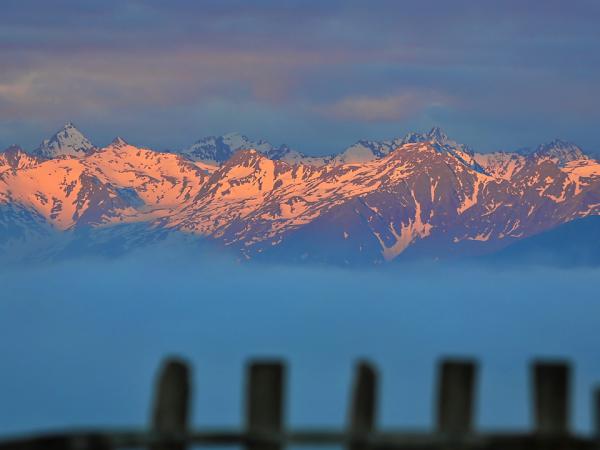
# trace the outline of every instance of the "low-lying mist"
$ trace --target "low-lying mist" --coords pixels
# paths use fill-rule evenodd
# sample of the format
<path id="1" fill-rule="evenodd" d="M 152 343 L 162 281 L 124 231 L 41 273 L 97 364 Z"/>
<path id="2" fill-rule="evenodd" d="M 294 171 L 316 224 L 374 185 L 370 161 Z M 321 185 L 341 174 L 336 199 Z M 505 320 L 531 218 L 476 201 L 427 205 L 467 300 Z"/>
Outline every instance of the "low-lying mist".
<path id="1" fill-rule="evenodd" d="M 0 353 L 2 357 L 0 435 L 75 426 L 141 426 L 148 420 L 153 379 L 162 357 L 174 354 L 183 356 L 195 367 L 194 425 L 199 426 L 224 426 L 241 424 L 242 376 L 245 362 L 252 357 L 283 357 L 289 362 L 288 425 L 341 426 L 344 422 L 353 363 L 360 357 L 375 362 L 382 375 L 380 425 L 394 427 L 427 427 L 431 425 L 436 363 L 442 356 L 470 356 L 480 359 L 478 426 L 485 429 L 530 427 L 528 367 L 531 357 L 565 357 L 574 363 L 574 422 L 578 430 L 588 430 L 591 387 L 600 380 L 598 324 L 600 315 L 600 270 L 525 268 L 500 270 L 473 266 L 407 265 L 368 270 L 240 264 L 216 255 L 202 257 L 152 251 L 108 261 L 78 260 L 52 266 L 0 271 L 2 294 L 0 302 Z"/>

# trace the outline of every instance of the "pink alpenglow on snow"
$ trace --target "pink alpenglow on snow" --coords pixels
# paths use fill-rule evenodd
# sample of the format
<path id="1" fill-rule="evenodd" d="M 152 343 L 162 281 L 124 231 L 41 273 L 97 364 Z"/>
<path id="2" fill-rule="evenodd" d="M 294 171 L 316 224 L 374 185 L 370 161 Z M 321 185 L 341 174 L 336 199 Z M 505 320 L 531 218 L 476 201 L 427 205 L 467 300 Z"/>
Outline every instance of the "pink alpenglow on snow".
<path id="1" fill-rule="evenodd" d="M 243 148 L 252 140 L 229 134 L 223 141 L 236 148 L 220 161 L 213 144 L 219 137 L 205 140 L 201 151 L 162 152 L 134 146 L 119 137 L 103 149 L 95 147 L 70 123 L 45 144 L 48 151 L 29 154 L 15 146 L 0 154 L 0 204 L 30 213 L 53 229 L 68 233 L 85 228 L 109 232 L 117 225 L 146 224 L 148 233 L 176 233 L 206 239 L 233 250 L 246 259 L 265 257 L 369 262 L 374 264 L 394 260 L 410 251 L 438 258 L 452 253 L 479 254 L 494 252 L 514 242 L 574 220 L 600 214 L 600 164 L 571 144 L 548 145 L 528 154 L 506 152 L 483 154 L 448 139 L 439 128 L 422 135 L 413 133 L 392 141 L 363 141 L 361 155 L 353 161 L 354 150 L 322 158 L 306 157 L 284 146 L 274 155 L 273 146 L 261 140 L 260 149 Z M 81 143 L 86 144 L 78 150 L 72 150 Z"/>

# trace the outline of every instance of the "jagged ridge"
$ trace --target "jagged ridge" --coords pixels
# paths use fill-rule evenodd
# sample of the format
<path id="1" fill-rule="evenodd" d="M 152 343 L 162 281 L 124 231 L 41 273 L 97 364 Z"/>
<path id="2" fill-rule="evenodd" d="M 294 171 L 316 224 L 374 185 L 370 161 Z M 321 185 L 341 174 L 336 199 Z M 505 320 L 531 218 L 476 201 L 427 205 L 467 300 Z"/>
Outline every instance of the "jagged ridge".
<path id="1" fill-rule="evenodd" d="M 239 252 L 243 257 L 325 261 L 340 263 L 379 263 L 413 255 L 433 257 L 489 252 L 571 220 L 600 213 L 600 165 L 574 148 L 559 143 L 525 155 L 514 153 L 478 154 L 448 138 L 439 128 L 424 134 L 409 134 L 402 139 L 379 145 L 370 142 L 374 157 L 366 161 L 345 162 L 343 154 L 321 165 L 267 158 L 268 148 L 239 150 L 218 164 L 190 160 L 184 155 L 134 147 L 119 137 L 105 148 L 51 158 L 29 155 L 15 146 L 0 154 L 0 204 L 28 211 L 60 230 L 91 228 L 109 229 L 118 224 L 145 223 L 144 233 L 169 231 L 207 237 Z"/>

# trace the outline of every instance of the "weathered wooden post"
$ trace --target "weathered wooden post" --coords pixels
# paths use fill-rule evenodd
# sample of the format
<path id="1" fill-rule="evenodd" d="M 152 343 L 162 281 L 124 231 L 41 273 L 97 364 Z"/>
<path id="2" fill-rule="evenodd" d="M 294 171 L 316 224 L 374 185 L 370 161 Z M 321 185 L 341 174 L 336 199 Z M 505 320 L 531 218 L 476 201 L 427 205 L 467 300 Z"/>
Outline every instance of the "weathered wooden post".
<path id="1" fill-rule="evenodd" d="M 253 450 L 281 450 L 284 446 L 279 439 L 284 433 L 284 406 L 285 370 L 284 364 L 278 361 L 258 361 L 250 363 L 247 373 L 246 412 L 246 430 L 249 436 L 246 449 Z"/>
<path id="2" fill-rule="evenodd" d="M 448 360 L 441 363 L 438 374 L 437 423 L 437 432 L 449 435 L 463 435 L 473 431 L 475 404 L 476 363 L 472 361 L 460 360 Z"/>
<path id="3" fill-rule="evenodd" d="M 189 418 L 191 386 L 190 377 L 190 370 L 186 362 L 177 358 L 172 358 L 165 361 L 160 372 L 156 386 L 153 409 L 152 424 L 152 431 L 167 439 L 180 438 L 184 436 L 188 430 L 188 422 Z M 187 446 L 183 443 L 170 443 L 166 442 L 153 446 L 153 450 L 184 450 Z"/>
<path id="4" fill-rule="evenodd" d="M 594 438 L 598 441 L 600 441 L 600 387 L 596 387 L 593 392 L 592 399 L 592 406 L 593 428 Z"/>
<path id="5" fill-rule="evenodd" d="M 351 437 L 351 442 L 348 448 L 351 450 L 362 450 L 368 448 L 368 435 L 374 431 L 376 426 L 377 402 L 377 374 L 375 368 L 367 362 L 362 361 L 357 364 L 352 393 L 351 406 L 349 413 L 348 424 L 348 430 Z"/>
<path id="6" fill-rule="evenodd" d="M 592 391 L 591 411 L 592 429 L 593 437 L 596 441 L 600 441 L 600 386 L 596 386 Z"/>
<path id="7" fill-rule="evenodd" d="M 535 429 L 536 433 L 544 435 L 564 435 L 569 432 L 570 374 L 569 364 L 562 362 L 535 362 L 533 366 L 533 377 L 534 411 Z"/>
<path id="8" fill-rule="evenodd" d="M 600 441 L 600 386 L 596 386 L 592 392 L 592 406 L 591 404 L 592 429 L 593 437 L 597 442 Z"/>

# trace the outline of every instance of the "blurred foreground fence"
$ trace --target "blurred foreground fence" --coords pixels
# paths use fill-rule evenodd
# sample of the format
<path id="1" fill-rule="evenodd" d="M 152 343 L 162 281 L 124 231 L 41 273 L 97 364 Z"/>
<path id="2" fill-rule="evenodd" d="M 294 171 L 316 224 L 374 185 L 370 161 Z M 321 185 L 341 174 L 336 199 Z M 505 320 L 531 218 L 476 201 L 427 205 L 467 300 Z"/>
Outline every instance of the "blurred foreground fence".
<path id="1" fill-rule="evenodd" d="M 189 427 L 191 388 L 191 370 L 183 360 L 169 359 L 162 367 L 157 380 L 151 424 L 148 430 L 112 430 L 78 431 L 0 441 L 0 450 L 109 450 L 139 448 L 155 450 L 181 450 L 194 446 L 242 446 L 249 450 L 278 450 L 290 445 L 299 446 L 342 446 L 351 450 L 384 449 L 446 449 L 488 449 L 493 450 L 542 449 L 600 449 L 600 395 L 596 392 L 593 399 L 595 411 L 595 434 L 591 436 L 578 436 L 570 432 L 570 368 L 566 362 L 533 362 L 531 369 L 532 404 L 535 428 L 529 433 L 481 434 L 474 429 L 477 371 L 476 362 L 461 360 L 445 360 L 439 365 L 437 394 L 436 428 L 433 432 L 413 433 L 378 430 L 376 423 L 378 396 L 378 376 L 374 366 L 362 361 L 357 366 L 351 397 L 346 428 L 342 430 L 287 430 L 284 426 L 286 366 L 280 361 L 258 361 L 249 363 L 246 376 L 246 422 L 243 430 L 193 430 Z"/>

